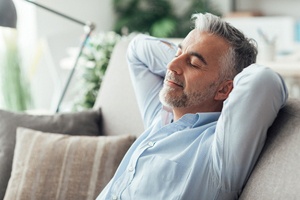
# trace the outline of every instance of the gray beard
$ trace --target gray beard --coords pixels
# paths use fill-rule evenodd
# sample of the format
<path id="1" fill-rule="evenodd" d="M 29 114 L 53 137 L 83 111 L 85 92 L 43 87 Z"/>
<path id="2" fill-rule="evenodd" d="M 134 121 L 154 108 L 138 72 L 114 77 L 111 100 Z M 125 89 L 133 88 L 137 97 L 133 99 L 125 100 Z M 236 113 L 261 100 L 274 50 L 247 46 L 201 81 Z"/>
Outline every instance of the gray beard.
<path id="1" fill-rule="evenodd" d="M 179 95 L 175 95 L 172 93 L 175 93 L 175 89 L 171 88 L 167 86 L 163 86 L 163 87 L 159 94 L 159 98 L 162 104 L 165 106 L 172 108 L 183 108 L 200 105 L 202 103 L 208 99 L 214 97 L 216 91 L 217 85 L 216 83 L 212 83 L 207 89 L 206 91 L 189 93 L 181 92 L 183 93 Z"/>

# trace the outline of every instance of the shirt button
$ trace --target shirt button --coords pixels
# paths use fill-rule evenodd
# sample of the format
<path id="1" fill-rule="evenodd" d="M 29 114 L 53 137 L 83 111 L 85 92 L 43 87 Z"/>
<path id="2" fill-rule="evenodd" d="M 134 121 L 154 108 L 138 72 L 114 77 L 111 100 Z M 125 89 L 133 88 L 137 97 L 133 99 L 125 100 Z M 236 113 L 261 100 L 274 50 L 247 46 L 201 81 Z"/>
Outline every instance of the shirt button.
<path id="1" fill-rule="evenodd" d="M 148 146 L 151 147 L 155 146 L 154 145 L 154 142 L 150 141 L 149 143 L 148 141 Z"/>
<path id="2" fill-rule="evenodd" d="M 115 195 L 113 195 L 112 198 L 112 200 L 117 200 L 119 198 Z"/>
<path id="3" fill-rule="evenodd" d="M 132 172 L 134 169 L 131 165 L 128 169 L 129 172 Z"/>

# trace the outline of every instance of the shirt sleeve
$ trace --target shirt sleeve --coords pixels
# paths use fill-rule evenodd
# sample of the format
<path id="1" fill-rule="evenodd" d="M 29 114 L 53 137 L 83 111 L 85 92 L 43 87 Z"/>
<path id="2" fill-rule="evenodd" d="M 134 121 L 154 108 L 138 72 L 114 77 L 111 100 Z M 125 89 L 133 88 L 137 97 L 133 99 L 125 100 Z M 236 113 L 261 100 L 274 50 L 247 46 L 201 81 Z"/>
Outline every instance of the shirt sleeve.
<path id="1" fill-rule="evenodd" d="M 263 147 L 266 137 L 268 129 L 272 124 L 277 115 L 278 111 L 284 106 L 288 96 L 286 87 L 281 77 L 271 69 L 254 64 L 244 69 L 244 70 L 234 78 L 234 88 L 225 102 L 219 119 L 217 123 L 216 132 L 212 148 L 214 168 L 219 172 L 220 187 L 224 190 L 240 190 L 248 177 Z"/>
<path id="2" fill-rule="evenodd" d="M 139 108 L 144 122 L 145 128 L 149 127 L 155 117 L 158 113 L 161 108 L 161 104 L 159 100 L 159 93 L 162 87 L 164 78 L 166 73 L 167 65 L 174 57 L 178 48 L 175 45 L 164 40 L 141 34 L 135 37 L 130 43 L 127 52 L 127 60 L 129 67 L 129 69 Z"/>

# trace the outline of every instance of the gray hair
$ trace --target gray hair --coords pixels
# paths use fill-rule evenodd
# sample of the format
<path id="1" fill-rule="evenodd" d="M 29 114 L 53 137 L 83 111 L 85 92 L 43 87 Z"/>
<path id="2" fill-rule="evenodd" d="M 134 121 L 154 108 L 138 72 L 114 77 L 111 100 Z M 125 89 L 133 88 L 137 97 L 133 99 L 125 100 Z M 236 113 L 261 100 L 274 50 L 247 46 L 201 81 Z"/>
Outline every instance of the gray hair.
<path id="1" fill-rule="evenodd" d="M 244 34 L 234 27 L 217 16 L 213 15 L 209 13 L 203 14 L 200 13 L 192 15 L 192 19 L 195 20 L 195 29 L 199 30 L 202 32 L 207 32 L 221 37 L 228 41 L 230 45 L 229 51 L 224 57 L 220 59 L 221 64 L 225 64 L 225 65 L 221 72 L 225 79 L 233 79 L 235 75 L 242 71 L 246 67 L 256 62 L 257 51 L 256 42 L 252 39 L 246 38 Z"/>

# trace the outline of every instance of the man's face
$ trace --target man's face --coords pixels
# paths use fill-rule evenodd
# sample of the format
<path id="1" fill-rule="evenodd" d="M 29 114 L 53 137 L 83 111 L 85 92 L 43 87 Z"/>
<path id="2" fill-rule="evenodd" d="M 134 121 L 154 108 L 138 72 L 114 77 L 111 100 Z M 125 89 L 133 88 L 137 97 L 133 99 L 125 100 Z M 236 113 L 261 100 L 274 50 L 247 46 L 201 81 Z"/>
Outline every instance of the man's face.
<path id="1" fill-rule="evenodd" d="M 169 64 L 162 91 L 160 93 L 160 99 L 164 105 L 174 108 L 195 108 L 199 110 L 202 107 L 207 106 L 215 100 L 216 94 L 222 81 L 219 76 L 221 71 L 220 60 L 228 52 L 229 46 L 227 42 L 223 38 L 204 32 L 200 32 L 197 30 L 192 30 L 179 46 L 179 49 L 174 59 Z"/>

